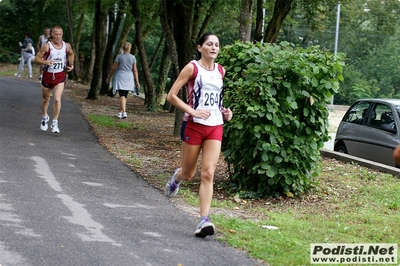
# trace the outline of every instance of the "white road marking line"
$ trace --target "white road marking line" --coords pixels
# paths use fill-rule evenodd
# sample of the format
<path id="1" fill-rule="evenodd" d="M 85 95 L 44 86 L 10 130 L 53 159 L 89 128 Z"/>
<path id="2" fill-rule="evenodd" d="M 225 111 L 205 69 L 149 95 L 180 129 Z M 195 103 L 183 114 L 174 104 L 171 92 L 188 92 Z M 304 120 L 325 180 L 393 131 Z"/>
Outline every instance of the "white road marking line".
<path id="1" fill-rule="evenodd" d="M 73 198 L 65 194 L 58 194 L 57 197 L 61 199 L 64 205 L 71 211 L 72 215 L 68 217 L 64 216 L 70 223 L 83 226 L 90 234 L 76 233 L 83 241 L 89 241 L 108 242 L 116 246 L 122 246 L 104 234 L 102 232 L 103 226 L 99 223 L 93 220 L 89 212 L 84 208 L 82 204 L 75 202 Z M 62 188 L 56 178 L 52 173 L 50 168 L 45 159 L 35 156 L 30 157 L 36 162 L 35 169 L 39 176 L 45 180 L 49 185 L 53 189 L 58 192 L 62 192 Z"/>
<path id="2" fill-rule="evenodd" d="M 110 208 L 136 208 L 149 209 L 153 209 L 156 207 L 141 204 L 129 205 L 121 205 L 109 203 L 104 203 L 103 205 Z"/>
<path id="3" fill-rule="evenodd" d="M 33 156 L 30 158 L 36 162 L 35 169 L 35 170 L 41 178 L 45 179 L 45 181 L 49 184 L 52 189 L 58 192 L 61 192 L 62 190 L 60 185 L 52 173 L 47 163 L 43 158 L 35 156 Z"/>
<path id="4" fill-rule="evenodd" d="M 86 234 L 78 233 L 76 234 L 84 241 L 89 241 L 108 242 L 112 244 L 118 246 L 122 246 L 104 234 L 100 231 L 104 228 L 101 224 L 97 222 L 92 219 L 90 213 L 84 208 L 82 204 L 75 202 L 72 197 L 64 194 L 60 194 L 56 196 L 61 199 L 65 205 L 69 208 L 73 215 L 68 217 L 64 216 L 67 220 L 74 224 L 83 226 L 90 234 Z"/>
<path id="5" fill-rule="evenodd" d="M 90 182 L 81 182 L 84 184 L 91 186 L 98 187 L 102 186 L 104 185 L 100 183 Z"/>

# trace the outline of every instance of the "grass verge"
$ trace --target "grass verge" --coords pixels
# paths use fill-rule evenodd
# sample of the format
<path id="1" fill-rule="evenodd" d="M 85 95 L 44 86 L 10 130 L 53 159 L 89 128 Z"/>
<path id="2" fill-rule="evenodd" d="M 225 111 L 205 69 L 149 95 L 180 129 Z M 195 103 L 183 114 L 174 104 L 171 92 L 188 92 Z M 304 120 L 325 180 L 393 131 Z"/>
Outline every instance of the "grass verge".
<path id="1" fill-rule="evenodd" d="M 346 164 L 331 160 L 324 160 L 323 166 L 324 172 L 315 180 L 320 184 L 313 191 L 301 197 L 288 200 L 266 201 L 265 208 L 253 209 L 253 212 L 262 212 L 266 214 L 263 219 L 244 219 L 228 217 L 224 215 L 211 215 L 213 222 L 217 225 L 218 239 L 234 247 L 248 252 L 250 256 L 264 261 L 271 265 L 310 265 L 310 244 L 315 243 L 397 243 L 400 238 L 400 180 L 390 175 L 381 173 L 353 164 Z M 271 230 L 266 226 L 273 226 L 278 229 Z"/>
<path id="2" fill-rule="evenodd" d="M 102 115 L 93 114 L 89 114 L 89 116 L 88 117 L 91 122 L 101 126 L 110 127 L 116 127 L 126 129 L 130 129 L 133 127 L 133 123 L 117 120 L 116 118 L 108 116 Z"/>

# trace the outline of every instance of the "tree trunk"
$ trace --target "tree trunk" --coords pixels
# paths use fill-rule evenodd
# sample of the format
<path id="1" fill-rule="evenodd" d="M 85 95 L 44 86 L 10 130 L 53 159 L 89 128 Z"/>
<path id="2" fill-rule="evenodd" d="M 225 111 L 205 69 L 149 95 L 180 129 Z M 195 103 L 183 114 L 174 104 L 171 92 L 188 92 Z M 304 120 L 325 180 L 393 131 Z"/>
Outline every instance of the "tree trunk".
<path id="1" fill-rule="evenodd" d="M 254 37 L 254 41 L 259 42 L 261 42 L 263 39 L 263 33 L 264 15 L 263 4 L 264 0 L 257 0 L 256 21 Z"/>
<path id="2" fill-rule="evenodd" d="M 102 74 L 103 72 L 102 78 L 102 82 L 100 91 L 100 95 L 108 95 L 109 93 L 109 84 L 106 83 L 106 79 L 107 79 L 110 73 L 111 68 L 113 64 L 114 56 L 113 50 L 114 46 L 120 26 L 124 14 L 123 14 L 120 9 L 117 13 L 117 17 L 115 19 L 114 15 L 114 11 L 109 12 L 109 37 L 107 41 L 106 48 L 103 61 Z"/>
<path id="3" fill-rule="evenodd" d="M 147 103 L 147 111 L 156 111 L 157 108 L 156 103 L 154 84 L 153 80 L 151 76 L 150 70 L 147 59 L 146 51 L 144 45 L 144 41 L 142 29 L 143 28 L 139 6 L 137 0 L 131 0 L 132 9 L 132 13 L 136 20 L 135 24 L 136 32 L 136 43 L 138 47 L 142 69 L 144 73 L 145 84 L 147 91 L 147 95 L 146 99 Z"/>
<path id="4" fill-rule="evenodd" d="M 160 20 L 163 30 L 165 38 L 165 49 L 167 49 L 173 68 L 172 69 L 172 77 L 171 83 L 173 83 L 179 74 L 179 70 L 178 54 L 174 37 L 173 32 L 174 28 L 174 24 L 172 23 L 166 0 L 160 0 Z M 179 136 L 180 132 L 180 128 L 181 126 L 178 122 L 177 118 L 175 118 L 173 133 L 173 136 Z M 167 106 L 171 106 L 170 112 L 176 112 L 174 113 L 180 112 L 173 106 L 172 106 L 166 102 L 163 108 L 167 108 Z"/>
<path id="5" fill-rule="evenodd" d="M 67 17 L 68 23 L 68 40 L 73 50 L 75 46 L 74 44 L 73 31 L 73 30 L 72 11 L 70 5 L 69 0 L 65 0 L 66 4 Z M 73 79 L 76 77 L 75 72 L 74 70 L 67 75 L 72 79 Z M 75 55 L 74 62 L 79 62 L 76 60 L 78 56 L 78 55 L 74 50 Z M 75 65 L 74 66 L 75 68 Z"/>
<path id="6" fill-rule="evenodd" d="M 150 69 L 151 70 L 155 63 L 159 53 L 162 46 L 165 42 L 164 40 L 164 36 L 162 34 L 161 36 L 158 43 L 157 47 L 153 55 L 153 58 L 152 59 L 149 67 Z"/>
<path id="7" fill-rule="evenodd" d="M 179 69 L 182 70 L 185 65 L 191 60 L 195 58 L 196 52 L 196 40 L 193 39 L 192 32 L 192 27 L 194 12 L 195 0 L 187 0 L 185 1 L 168 1 L 168 5 L 169 11 L 172 15 L 172 19 L 174 24 L 174 31 L 173 33 L 177 48 L 178 56 Z"/>
<path id="8" fill-rule="evenodd" d="M 293 1 L 294 0 L 275 0 L 275 5 L 272 18 L 271 19 L 266 29 L 264 37 L 264 42 L 275 43 L 277 40 L 279 33 L 280 29 L 285 18 L 287 16 L 291 9 L 291 5 Z"/>
<path id="9" fill-rule="evenodd" d="M 242 0 L 242 2 L 240 20 L 239 39 L 243 42 L 250 41 L 251 37 L 252 16 L 252 14 L 253 0 Z"/>
<path id="10" fill-rule="evenodd" d="M 171 22 L 171 18 L 169 15 L 167 8 L 167 0 L 160 0 L 160 20 L 163 30 L 166 41 L 166 45 L 173 67 L 173 71 L 175 76 L 178 76 L 180 71 L 179 67 L 178 56 L 176 45 L 173 33 L 173 23 Z"/>
<path id="11" fill-rule="evenodd" d="M 73 69 L 75 77 L 76 77 L 78 81 L 81 80 L 82 75 L 81 74 L 81 70 L 83 66 L 84 62 L 84 56 L 81 56 L 79 48 L 80 44 L 80 40 L 84 23 L 85 14 L 83 13 L 82 12 L 79 21 L 78 26 L 76 30 L 75 40 L 75 44 L 74 51 L 76 56 L 76 60 L 78 60 L 79 61 L 75 61 L 74 69 Z"/>
<path id="12" fill-rule="evenodd" d="M 134 20 L 133 15 L 127 13 L 124 19 L 123 18 L 122 29 L 118 38 L 118 42 L 116 45 L 116 49 L 114 49 L 114 57 L 119 53 L 123 43 L 126 42 L 127 38 L 130 33 L 132 29 L 133 23 L 134 25 Z M 134 50 L 134 42 L 135 44 L 134 40 L 132 44 L 131 54 L 136 55 L 137 51 Z"/>
<path id="13" fill-rule="evenodd" d="M 160 105 L 164 95 L 166 92 L 165 88 L 171 63 L 171 60 L 168 54 L 168 51 L 164 40 L 164 47 L 160 64 L 157 86 L 156 87 L 156 92 L 157 104 Z"/>
<path id="14" fill-rule="evenodd" d="M 199 12 L 194 12 L 194 21 L 192 31 L 192 35 L 197 37 L 195 38 L 198 39 L 206 32 L 207 28 L 210 24 L 212 16 L 213 16 L 218 9 L 222 4 L 224 2 L 217 0 L 216 0 L 212 2 L 209 8 L 207 9 L 205 18 L 204 18 L 203 22 L 200 27 L 199 31 L 197 26 L 195 29 L 195 25 L 199 25 L 201 21 L 197 22 L 200 18 L 199 16 Z M 204 3 L 203 1 L 196 1 L 196 10 L 198 10 L 202 8 L 205 8 Z"/>
<path id="15" fill-rule="evenodd" d="M 102 72 L 102 66 L 105 48 L 106 38 L 106 30 L 107 12 L 103 8 L 101 0 L 96 0 L 95 21 L 95 41 L 96 51 L 94 67 L 93 72 L 93 77 L 90 85 L 90 89 L 88 93 L 87 99 L 97 99 L 97 91 L 100 86 L 101 82 Z"/>
<path id="16" fill-rule="evenodd" d="M 84 79 L 86 83 L 87 83 L 91 82 L 93 74 L 94 65 L 95 61 L 96 51 L 95 32 L 93 32 L 92 35 L 91 42 L 90 59 L 87 71 Z M 93 28 L 95 28 L 95 20 L 93 23 Z"/>
<path id="17" fill-rule="evenodd" d="M 192 37 L 192 28 L 195 6 L 195 0 L 191 0 L 189 1 L 168 1 L 167 5 L 168 11 L 172 16 L 172 22 L 175 27 L 173 32 L 177 50 L 178 56 L 179 70 L 182 70 L 185 65 L 190 61 L 195 58 L 195 51 L 196 44 Z M 173 131 L 174 136 L 179 136 L 180 134 L 181 125 L 183 116 L 183 112 L 177 108 L 175 113 L 174 132 Z M 186 89 L 180 89 L 178 96 L 186 103 Z"/>

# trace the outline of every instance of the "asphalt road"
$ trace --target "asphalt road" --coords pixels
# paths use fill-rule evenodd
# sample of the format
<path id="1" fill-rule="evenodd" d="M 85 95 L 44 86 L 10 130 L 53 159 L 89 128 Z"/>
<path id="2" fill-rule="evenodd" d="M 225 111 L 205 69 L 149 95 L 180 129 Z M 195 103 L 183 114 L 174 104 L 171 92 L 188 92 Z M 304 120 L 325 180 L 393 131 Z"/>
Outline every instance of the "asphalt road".
<path id="1" fill-rule="evenodd" d="M 199 239 L 193 235 L 198 220 L 174 206 L 172 202 L 161 192 L 152 188 L 142 179 L 99 144 L 90 126 L 80 111 L 78 106 L 64 98 L 59 123 L 60 133 L 44 132 L 39 129 L 41 114 L 41 99 L 40 84 L 35 80 L 0 77 L 0 266 L 17 265 L 170 265 L 192 266 L 197 265 L 262 265 L 258 261 L 249 259 L 246 254 L 227 246 L 212 238 Z M 49 107 L 50 119 L 53 111 Z"/>

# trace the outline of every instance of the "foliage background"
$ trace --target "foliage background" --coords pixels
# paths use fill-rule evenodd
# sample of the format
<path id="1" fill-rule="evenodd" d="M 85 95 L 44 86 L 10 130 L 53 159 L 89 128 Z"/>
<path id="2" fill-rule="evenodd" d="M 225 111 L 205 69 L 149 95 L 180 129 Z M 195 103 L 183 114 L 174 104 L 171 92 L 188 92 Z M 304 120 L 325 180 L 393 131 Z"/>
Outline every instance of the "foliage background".
<path id="1" fill-rule="evenodd" d="M 346 67 L 343 74 L 345 79 L 334 99 L 335 104 L 349 104 L 358 98 L 367 97 L 382 97 L 400 98 L 400 77 L 399 73 L 400 49 L 399 42 L 400 16 L 400 2 L 396 0 L 367 0 L 363 1 L 355 0 L 348 0 L 341 3 L 339 31 L 338 52 L 346 54 Z M 1 0 L 0 5 L 0 61 L 16 63 L 19 56 L 18 42 L 22 40 L 25 32 L 30 32 L 35 43 L 43 31 L 44 27 L 59 25 L 64 28 L 65 39 L 69 40 L 66 10 L 66 1 L 52 0 Z M 278 41 L 288 41 L 302 47 L 317 45 L 334 53 L 337 11 L 338 5 L 331 1 L 321 1 L 317 10 L 307 17 L 307 1 L 297 2 L 283 24 Z M 233 0 L 228 2 L 221 2 L 216 13 L 212 16 L 211 23 L 206 31 L 215 32 L 219 37 L 222 45 L 232 44 L 238 37 L 240 9 L 241 0 Z M 94 10 L 95 0 L 82 1 L 70 0 L 73 18 L 74 32 L 78 26 L 80 16 L 84 13 L 84 19 L 79 50 L 81 51 L 86 69 L 90 61 L 91 55 Z M 154 19 L 146 9 L 150 9 L 146 1 L 138 1 L 139 5 L 143 8 L 144 23 L 154 24 L 145 41 L 147 49 L 148 58 L 152 58 L 156 51 L 157 44 L 162 33 L 159 19 Z M 273 1 L 265 1 L 264 5 L 267 22 L 270 17 L 273 9 Z M 122 5 L 127 5 L 128 1 L 101 0 L 104 6 L 111 6 L 116 3 Z M 157 57 L 152 73 L 154 78 L 158 78 L 157 69 L 161 59 Z M 128 41 L 134 41 L 135 32 L 133 28 L 128 35 Z M 206 9 L 199 9 L 197 13 L 205 15 Z M 152 9 L 157 9 L 158 1 L 154 1 Z"/>
<path id="2" fill-rule="evenodd" d="M 369 97 L 379 97 L 400 98 L 400 48 L 399 44 L 400 15 L 400 2 L 396 0 L 356 0 L 348 1 L 341 1 L 340 14 L 338 52 L 346 54 L 346 66 L 343 74 L 345 79 L 334 99 L 334 104 L 351 104 L 356 98 Z M 82 54 L 83 69 L 88 69 L 92 55 L 93 21 L 95 9 L 95 4 L 99 1 L 105 9 L 112 10 L 115 5 L 123 6 L 126 13 L 131 13 L 128 0 L 89 0 L 85 1 L 75 0 L 62 1 L 56 0 L 1 0 L 0 5 L 0 61 L 16 63 L 19 56 L 18 42 L 22 40 L 25 32 L 30 32 L 35 43 L 43 31 L 44 27 L 59 25 L 63 27 L 66 41 L 75 36 L 69 36 L 66 2 L 72 7 L 73 34 L 77 34 L 81 16 L 83 15 L 83 24 L 80 34 L 79 50 Z M 317 45 L 334 53 L 337 10 L 337 1 L 311 1 L 303 0 L 294 2 L 291 11 L 285 20 L 281 29 L 278 41 L 287 41 L 302 47 Z M 215 33 L 219 36 L 222 45 L 232 44 L 238 37 L 241 0 L 236 0 L 219 2 L 212 16 L 207 31 Z M 143 24 L 151 26 L 146 34 L 145 45 L 149 61 L 156 54 L 158 42 L 163 33 L 157 14 L 159 1 L 152 1 L 151 6 L 145 1 L 138 1 L 142 14 Z M 271 17 L 274 5 L 274 1 L 265 1 L 265 22 Z M 194 11 L 204 15 L 209 12 L 203 8 L 214 1 L 204 0 L 202 6 L 198 6 Z M 156 57 L 152 71 L 152 76 L 158 79 L 158 68 L 160 64 L 160 56 Z M 128 41 L 135 42 L 135 29 L 133 26 L 127 37 Z M 253 32 L 255 20 L 254 14 L 253 19 Z M 139 73 L 142 73 L 139 64 Z M 253 14 L 256 8 L 254 4 Z"/>

